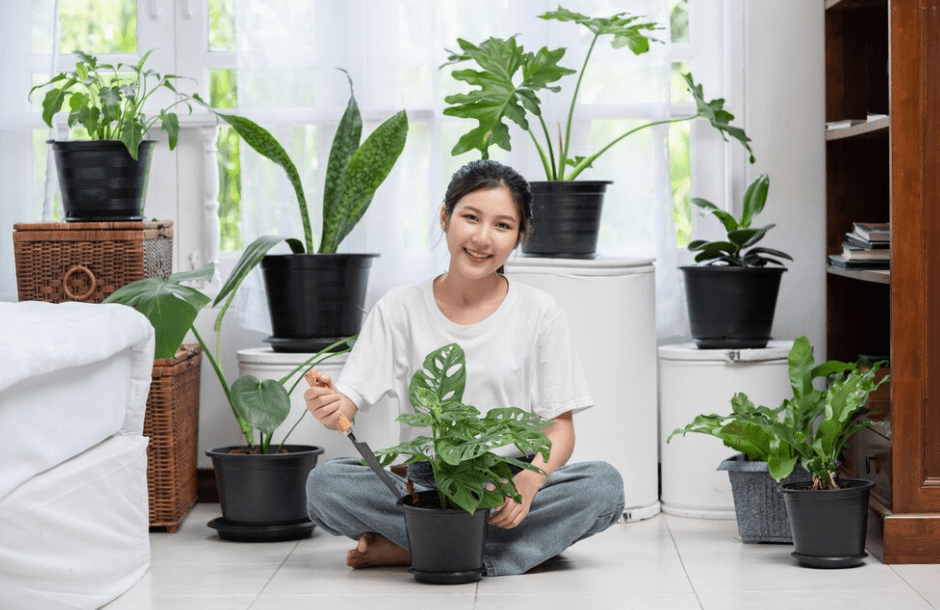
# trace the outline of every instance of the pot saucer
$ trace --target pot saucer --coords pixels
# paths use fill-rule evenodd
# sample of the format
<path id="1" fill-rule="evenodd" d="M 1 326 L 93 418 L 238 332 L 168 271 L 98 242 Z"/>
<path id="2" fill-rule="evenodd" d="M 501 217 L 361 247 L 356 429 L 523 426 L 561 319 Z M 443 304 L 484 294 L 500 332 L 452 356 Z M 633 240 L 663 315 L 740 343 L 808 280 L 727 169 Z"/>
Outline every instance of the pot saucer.
<path id="1" fill-rule="evenodd" d="M 287 338 L 282 338 L 270 336 L 262 340 L 270 344 L 273 352 L 296 353 L 316 353 L 329 346 L 346 337 L 337 337 Z M 345 348 L 344 344 L 336 347 L 336 352 Z"/>
<path id="2" fill-rule="evenodd" d="M 219 537 L 225 540 L 237 542 L 276 542 L 294 540 L 310 537 L 315 526 L 313 522 L 309 520 L 298 523 L 273 525 L 258 525 L 231 523 L 223 517 L 219 517 L 207 523 L 209 527 L 217 530 Z"/>
<path id="3" fill-rule="evenodd" d="M 483 567 L 476 570 L 449 572 L 435 572 L 419 570 L 412 568 L 408 569 L 414 576 L 416 582 L 428 584 L 465 584 L 481 580 L 485 570 Z"/>
<path id="4" fill-rule="evenodd" d="M 866 551 L 858 555 L 831 557 L 806 555 L 795 552 L 790 554 L 796 558 L 799 565 L 806 567 L 827 569 L 836 568 L 847 568 L 860 566 L 864 563 L 863 559 L 869 555 Z"/>

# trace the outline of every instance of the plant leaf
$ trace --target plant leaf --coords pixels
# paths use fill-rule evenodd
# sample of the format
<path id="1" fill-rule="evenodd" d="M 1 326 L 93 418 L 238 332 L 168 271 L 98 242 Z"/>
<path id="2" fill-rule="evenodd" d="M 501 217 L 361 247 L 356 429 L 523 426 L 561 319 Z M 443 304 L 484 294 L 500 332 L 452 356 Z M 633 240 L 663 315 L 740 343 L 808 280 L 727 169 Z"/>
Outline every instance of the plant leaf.
<path id="1" fill-rule="evenodd" d="M 285 239 L 281 236 L 263 235 L 252 242 L 245 250 L 239 259 L 228 278 L 221 288 L 213 303 L 214 307 L 229 297 L 225 306 L 220 312 L 216 322 L 216 331 L 219 330 L 222 318 L 238 288 L 250 271 L 256 267 L 271 248 Z"/>
<path id="2" fill-rule="evenodd" d="M 422 370 L 415 373 L 409 385 L 409 397 L 413 405 L 419 402 L 417 394 L 419 390 L 426 390 L 442 402 L 461 402 L 466 382 L 466 371 L 465 354 L 459 344 L 451 343 L 433 351 L 425 357 Z"/>
<path id="3" fill-rule="evenodd" d="M 743 198 L 743 206 L 741 222 L 740 223 L 742 227 L 749 227 L 753 218 L 763 210 L 769 191 L 769 176 L 766 174 L 761 174 L 750 183 L 746 189 Z"/>
<path id="4" fill-rule="evenodd" d="M 375 192 L 389 174 L 403 151 L 408 133 L 408 120 L 405 111 L 400 111 L 373 131 L 352 155 L 346 168 L 340 200 L 324 209 L 323 236 L 320 247 L 320 252 L 327 253 L 336 252 L 340 243 L 358 222 L 369 206 Z"/>
<path id="5" fill-rule="evenodd" d="M 575 22 L 586 27 L 597 36 L 609 34 L 615 37 L 611 45 L 616 48 L 628 47 L 636 56 L 648 52 L 650 39 L 648 34 L 663 29 L 659 24 L 654 22 L 638 23 L 639 17 L 622 12 L 606 18 L 592 18 L 559 6 L 557 10 L 544 13 L 538 17 L 547 20 L 554 20 L 562 22 Z M 640 30 L 648 30 L 646 35 Z"/>
<path id="6" fill-rule="evenodd" d="M 695 83 L 690 72 L 682 75 L 688 86 L 689 90 L 696 102 L 698 114 L 710 122 L 713 128 L 717 130 L 726 142 L 728 136 L 735 138 L 748 150 L 750 163 L 755 163 L 755 158 L 749 144 L 750 140 L 742 129 L 731 126 L 730 121 L 734 119 L 734 115 L 724 110 L 724 99 L 718 98 L 709 102 L 705 102 L 702 85 Z"/>
<path id="7" fill-rule="evenodd" d="M 183 281 L 209 281 L 213 273 L 212 263 L 198 270 L 172 274 L 169 278 L 157 277 L 143 279 L 124 286 L 107 297 L 104 303 L 121 303 L 135 308 L 149 319 L 155 330 L 156 344 L 154 358 L 159 359 L 173 357 L 193 324 L 198 313 L 211 300 L 199 290 L 183 285 Z"/>
<path id="8" fill-rule="evenodd" d="M 271 436 L 276 428 L 285 421 L 290 411 L 290 400 L 287 390 L 275 380 L 269 379 L 262 381 L 251 375 L 242 375 L 232 383 L 230 393 L 232 405 L 237 417 L 241 418 L 266 436 Z"/>
<path id="9" fill-rule="evenodd" d="M 334 235 L 338 233 L 340 220 L 344 215 L 340 207 L 349 159 L 360 145 L 362 125 L 361 115 L 354 96 L 352 81 L 347 72 L 350 89 L 350 95 L 346 109 L 340 121 L 332 143 L 324 182 L 323 205 L 323 223 L 321 237 L 320 252 L 324 252 L 324 244 L 327 240 L 327 235 Z"/>

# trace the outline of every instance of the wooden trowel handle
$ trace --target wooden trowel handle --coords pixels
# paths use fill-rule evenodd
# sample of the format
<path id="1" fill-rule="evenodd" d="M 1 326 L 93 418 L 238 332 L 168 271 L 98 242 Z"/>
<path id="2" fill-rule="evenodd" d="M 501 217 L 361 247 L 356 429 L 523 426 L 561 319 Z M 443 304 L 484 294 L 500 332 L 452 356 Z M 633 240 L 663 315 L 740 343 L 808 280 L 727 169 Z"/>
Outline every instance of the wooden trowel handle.
<path id="1" fill-rule="evenodd" d="M 319 372 L 315 369 L 310 369 L 304 376 L 305 379 L 311 387 L 315 386 L 326 387 L 322 380 Z M 339 415 L 338 425 L 341 432 L 348 433 L 351 429 L 351 424 L 345 414 L 341 411 Z"/>

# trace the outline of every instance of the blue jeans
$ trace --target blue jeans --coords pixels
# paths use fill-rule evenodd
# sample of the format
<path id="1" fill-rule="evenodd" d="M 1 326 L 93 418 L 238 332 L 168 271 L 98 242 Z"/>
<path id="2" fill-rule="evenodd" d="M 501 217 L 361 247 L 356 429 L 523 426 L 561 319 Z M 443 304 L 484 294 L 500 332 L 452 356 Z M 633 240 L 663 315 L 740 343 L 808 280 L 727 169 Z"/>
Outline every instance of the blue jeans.
<path id="1" fill-rule="evenodd" d="M 485 549 L 484 562 L 488 577 L 521 574 L 557 555 L 576 542 L 606 529 L 621 517 L 624 505 L 623 481 L 619 472 L 607 462 L 579 462 L 558 468 L 548 478 L 534 499 L 528 515 L 516 528 L 508 529 L 490 526 Z M 312 521 L 327 532 L 357 540 L 365 533 L 375 532 L 407 550 L 408 542 L 403 514 L 395 498 L 374 473 L 356 458 L 338 458 L 317 465 L 310 473 L 307 484 L 308 513 Z M 390 472 L 404 493 L 405 480 Z M 428 484 L 415 483 L 416 492 L 428 489 Z"/>

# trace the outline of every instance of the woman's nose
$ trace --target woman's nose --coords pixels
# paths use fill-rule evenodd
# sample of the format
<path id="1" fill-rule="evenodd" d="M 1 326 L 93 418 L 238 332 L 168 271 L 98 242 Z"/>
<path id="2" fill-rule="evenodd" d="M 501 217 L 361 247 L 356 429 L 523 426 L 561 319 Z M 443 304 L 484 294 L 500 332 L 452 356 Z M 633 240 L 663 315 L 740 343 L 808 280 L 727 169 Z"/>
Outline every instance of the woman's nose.
<path id="1" fill-rule="evenodd" d="M 474 242 L 483 246 L 488 246 L 491 241 L 491 235 L 490 228 L 482 224 L 478 225 L 477 229 L 474 233 L 473 238 Z"/>

